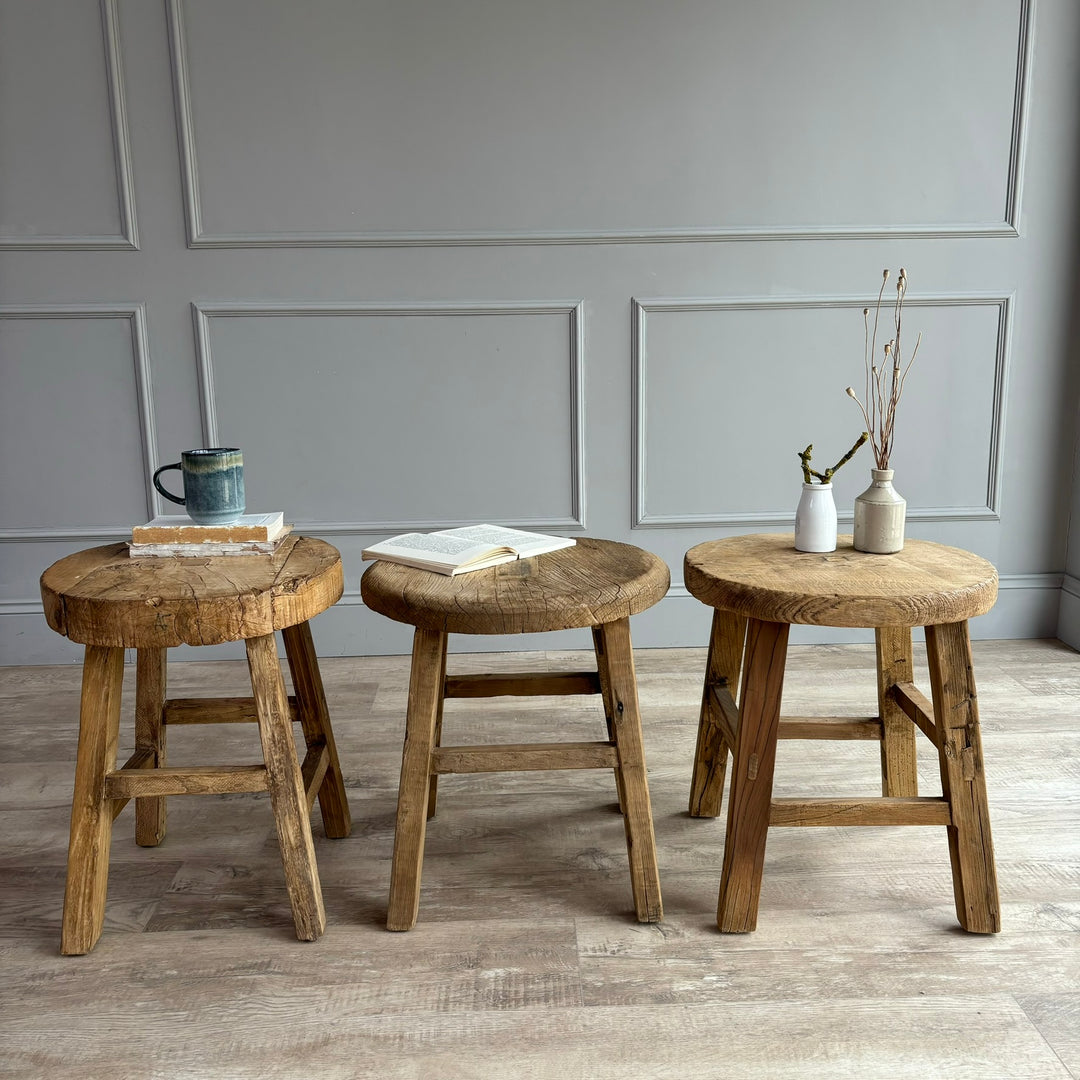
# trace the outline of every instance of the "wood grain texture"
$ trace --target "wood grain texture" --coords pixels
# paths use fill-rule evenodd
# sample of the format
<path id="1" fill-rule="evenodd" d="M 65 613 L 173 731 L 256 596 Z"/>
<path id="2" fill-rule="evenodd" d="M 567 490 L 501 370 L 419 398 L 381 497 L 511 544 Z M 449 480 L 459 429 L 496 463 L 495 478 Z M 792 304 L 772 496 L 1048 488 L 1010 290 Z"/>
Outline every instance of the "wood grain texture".
<path id="1" fill-rule="evenodd" d="M 915 727 L 901 708 L 892 689 L 899 683 L 911 683 L 913 678 L 913 656 L 911 630 L 906 627 L 889 626 L 875 628 L 879 715 L 882 727 L 881 744 L 882 795 L 889 797 L 914 797 L 918 795 L 917 757 Z"/>
<path id="2" fill-rule="evenodd" d="M 895 683 L 891 688 L 891 695 L 904 713 L 926 737 L 936 749 L 940 743 L 940 737 L 936 723 L 932 701 L 912 683 Z"/>
<path id="3" fill-rule="evenodd" d="M 978 707 L 967 622 L 926 627 L 926 645 L 935 714 L 940 741 L 939 756 L 942 789 L 952 808 L 952 823 L 947 830 L 952 868 L 957 918 L 967 931 L 992 934 L 1001 930 L 1000 904 L 986 790 Z"/>
<path id="4" fill-rule="evenodd" d="M 126 768 L 109 772 L 106 777 L 105 788 L 107 799 L 153 799 L 169 795 L 200 794 L 252 793 L 268 790 L 265 765 L 163 767 L 150 770 Z"/>
<path id="5" fill-rule="evenodd" d="M 481 772 L 618 768 L 618 755 L 616 749 L 607 742 L 558 742 L 560 743 L 500 744 L 481 746 L 444 746 L 433 749 L 432 768 L 436 774 L 447 774 Z"/>
<path id="6" fill-rule="evenodd" d="M 125 543 L 92 548 L 57 561 L 41 575 L 41 592 L 48 626 L 73 641 L 114 647 L 149 648 L 213 644 L 261 636 L 306 621 L 336 603 L 343 590 L 343 577 L 339 553 L 329 543 L 307 537 L 288 537 L 272 555 L 183 558 L 130 558 Z"/>
<path id="7" fill-rule="evenodd" d="M 251 697 L 240 697 L 226 698 L 204 696 L 193 698 L 173 698 L 165 701 L 164 714 L 166 725 L 244 723 L 257 723 L 258 715 L 255 699 Z M 288 698 L 291 719 L 296 723 L 301 719 L 295 695 Z"/>
<path id="8" fill-rule="evenodd" d="M 871 799 L 849 798 L 818 798 L 808 799 L 792 798 L 774 799 L 771 804 L 769 826 L 942 826 L 951 824 L 951 814 L 948 802 L 939 797 L 876 797 Z"/>
<path id="9" fill-rule="evenodd" d="M 608 678 L 607 665 L 605 657 L 605 639 L 601 627 L 595 625 L 591 630 L 593 642 L 593 650 L 597 667 L 596 678 L 600 688 L 605 724 L 608 740 L 613 743 L 614 737 L 614 703 Z M 613 773 L 615 782 L 619 811 L 625 815 L 626 804 L 621 774 L 616 763 Z"/>
<path id="10" fill-rule="evenodd" d="M 724 854 L 716 923 L 722 931 L 738 933 L 755 930 L 771 808 L 773 776 L 789 628 L 787 623 L 763 622 L 752 618 L 748 621 L 740 701 L 740 723 L 735 747 Z"/>
<path id="11" fill-rule="evenodd" d="M 728 756 L 732 743 L 724 734 L 722 711 L 713 692 L 714 688 L 723 688 L 733 697 L 739 683 L 746 626 L 745 617 L 717 609 L 713 613 L 700 712 L 688 811 L 692 817 L 715 817 L 720 813 Z"/>
<path id="12" fill-rule="evenodd" d="M 166 730 L 164 719 L 167 679 L 167 653 L 165 649 L 148 649 L 138 649 L 136 661 L 137 670 L 135 720 L 136 747 L 149 752 L 148 768 L 165 767 L 167 763 Z M 157 846 L 166 835 L 167 801 L 164 796 L 146 796 L 136 799 L 136 841 L 141 846 Z"/>
<path id="13" fill-rule="evenodd" d="M 245 643 L 251 679 L 259 716 L 259 729 L 268 786 L 297 937 L 302 940 L 314 940 L 322 934 L 326 920 L 310 825 L 307 799 L 292 733 L 285 690 L 274 634 L 249 639 Z"/>
<path id="14" fill-rule="evenodd" d="M 613 739 L 617 751 L 621 794 L 624 801 L 623 818 L 630 866 L 632 890 L 638 922 L 658 922 L 663 915 L 651 803 L 648 787 L 635 668 L 631 645 L 629 617 L 602 625 L 604 675 L 601 682 L 608 687 L 612 703 Z"/>
<path id="15" fill-rule="evenodd" d="M 344 838 L 351 833 L 351 820 L 341 767 L 312 635 L 309 623 L 303 622 L 283 629 L 282 636 L 295 694 L 297 711 L 309 753 L 325 748 L 326 754 L 318 796 L 325 834 L 332 838 Z"/>
<path id="16" fill-rule="evenodd" d="M 439 660 L 439 673 L 436 680 L 443 688 L 443 692 L 440 696 L 437 704 L 433 736 L 433 747 L 440 747 L 442 742 L 442 732 L 447 680 L 447 661 L 448 635 L 443 635 Z M 432 770 L 428 784 L 427 819 L 433 818 L 437 812 L 438 794 L 438 774 Z"/>
<path id="17" fill-rule="evenodd" d="M 558 673 L 530 672 L 507 675 L 492 673 L 463 676 L 448 676 L 445 682 L 445 697 L 537 696 L 599 694 L 603 691 L 596 671 Z"/>
<path id="18" fill-rule="evenodd" d="M 907 540 L 902 551 L 885 557 L 854 551 L 849 537 L 839 537 L 836 552 L 821 554 L 796 552 L 790 535 L 756 534 L 706 542 L 688 550 L 684 560 L 684 579 L 689 592 L 707 605 L 766 621 L 844 627 L 912 627 L 965 620 L 989 611 L 997 597 L 997 572 L 989 562 L 968 552 L 925 541 Z"/>
<path id="19" fill-rule="evenodd" d="M 83 664 L 78 751 L 71 807 L 71 821 L 60 952 L 67 955 L 88 953 L 100 937 L 103 927 L 113 819 L 105 790 L 105 776 L 116 765 L 119 731 L 124 650 L 87 645 Z"/>
<path id="20" fill-rule="evenodd" d="M 804 740 L 825 740 L 836 741 L 869 740 L 880 741 L 882 736 L 882 724 L 879 718 L 782 716 L 780 722 L 779 739 Z"/>
<path id="21" fill-rule="evenodd" d="M 386 929 L 399 931 L 410 930 L 417 920 L 426 827 L 429 809 L 429 782 L 432 775 L 432 755 L 435 744 L 436 719 L 442 698 L 446 642 L 446 634 L 417 627 L 414 638 L 404 745 L 402 751 L 393 855 Z"/>
<path id="22" fill-rule="evenodd" d="M 671 581 L 667 566 L 659 557 L 631 545 L 580 536 L 574 547 L 453 577 L 386 562 L 374 562 L 360 580 L 364 604 L 391 619 L 438 632 L 470 634 L 522 634 L 601 625 L 642 612 L 664 597 Z"/>

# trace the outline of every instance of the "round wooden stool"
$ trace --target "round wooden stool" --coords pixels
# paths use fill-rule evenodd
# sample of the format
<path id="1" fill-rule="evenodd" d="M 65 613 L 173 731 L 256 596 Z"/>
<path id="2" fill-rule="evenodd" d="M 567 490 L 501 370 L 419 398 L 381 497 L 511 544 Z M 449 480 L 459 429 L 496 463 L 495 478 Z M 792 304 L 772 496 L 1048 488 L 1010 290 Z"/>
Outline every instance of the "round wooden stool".
<path id="1" fill-rule="evenodd" d="M 168 794 L 269 791 L 298 938 L 314 941 L 326 926 L 309 818 L 317 794 L 327 836 L 344 837 L 350 833 L 349 811 L 308 620 L 334 604 L 341 595 L 343 579 L 339 552 L 320 540 L 289 536 L 272 555 L 131 559 L 124 543 L 84 550 L 54 563 L 40 578 L 45 611 L 50 628 L 86 646 L 61 945 L 63 954 L 86 954 L 99 938 L 103 925 L 112 822 L 129 799 L 136 798 L 136 841 L 152 847 L 164 838 Z M 166 699 L 166 648 L 182 644 L 209 645 L 244 639 L 254 698 Z M 166 727 L 176 723 L 257 721 L 265 765 L 165 768 Z M 121 768 L 116 768 L 124 648 L 137 649 L 135 752 Z M 287 698 L 273 633 L 281 629 L 296 696 Z M 290 720 L 300 721 L 308 750 L 302 765 L 298 763 Z"/>
<path id="2" fill-rule="evenodd" d="M 375 562 L 362 576 L 363 601 L 376 612 L 416 627 L 400 783 L 387 925 L 390 930 L 410 930 L 417 917 L 426 820 L 435 813 L 437 775 L 444 773 L 613 768 L 626 830 L 633 896 L 639 922 L 660 921 L 662 909 L 628 618 L 650 607 L 666 594 L 670 580 L 667 566 L 657 557 L 630 545 L 582 537 L 571 548 L 452 577 L 385 562 Z M 443 700 L 448 697 L 526 696 L 556 694 L 601 694 L 610 737 L 598 742 L 441 746 Z M 447 634 L 515 634 L 543 632 L 592 626 L 598 671 L 462 676 L 446 676 Z"/>
<path id="3" fill-rule="evenodd" d="M 997 596 L 997 573 L 990 563 L 966 551 L 911 539 L 898 554 L 874 555 L 854 551 L 850 537 L 841 537 L 836 551 L 822 555 L 796 552 L 791 535 L 750 535 L 703 543 L 686 552 L 685 582 L 690 593 L 714 609 L 690 800 L 691 816 L 714 817 L 719 814 L 728 750 L 734 755 L 717 921 L 721 931 L 742 932 L 755 930 L 768 826 L 830 825 L 934 825 L 947 827 L 957 918 L 968 932 L 998 932 L 1000 913 L 967 620 L 990 610 Z M 879 716 L 871 718 L 780 718 L 780 704 L 790 623 L 875 629 Z M 871 739 L 880 741 L 883 798 L 772 799 L 776 738 Z M 915 727 L 929 739 L 939 755 L 942 796 L 918 798 Z M 933 701 L 913 686 L 911 627 L 924 626 Z M 741 689 L 737 707 L 733 695 L 741 677 Z"/>

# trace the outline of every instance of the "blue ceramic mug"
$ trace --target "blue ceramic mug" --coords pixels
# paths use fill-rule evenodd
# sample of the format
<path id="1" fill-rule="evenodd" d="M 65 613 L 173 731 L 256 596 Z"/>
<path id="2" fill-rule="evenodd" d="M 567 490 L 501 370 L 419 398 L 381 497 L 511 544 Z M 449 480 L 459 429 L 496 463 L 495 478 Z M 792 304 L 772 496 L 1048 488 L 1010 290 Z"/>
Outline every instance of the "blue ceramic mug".
<path id="1" fill-rule="evenodd" d="M 182 461 L 163 466 L 154 472 L 153 483 L 157 490 L 166 498 L 185 507 L 190 518 L 198 524 L 223 525 L 234 523 L 243 515 L 245 508 L 245 496 L 242 452 L 236 448 L 221 447 L 182 451 Z M 174 469 L 182 472 L 184 496 L 179 497 L 166 490 L 158 480 L 163 472 Z"/>

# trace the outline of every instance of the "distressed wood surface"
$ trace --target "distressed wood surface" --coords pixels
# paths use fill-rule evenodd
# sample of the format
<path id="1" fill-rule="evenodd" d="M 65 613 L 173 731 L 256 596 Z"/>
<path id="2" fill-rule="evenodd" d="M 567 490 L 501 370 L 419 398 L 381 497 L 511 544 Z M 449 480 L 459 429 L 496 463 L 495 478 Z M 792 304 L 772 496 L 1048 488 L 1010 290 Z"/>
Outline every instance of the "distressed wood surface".
<path id="1" fill-rule="evenodd" d="M 292 733 L 285 690 L 274 635 L 248 639 L 245 643 L 251 680 L 259 716 L 258 725 L 273 813 L 297 937 L 303 940 L 315 940 L 325 929 L 326 919 L 312 837 L 307 799 Z"/>
<path id="2" fill-rule="evenodd" d="M 716 817 L 720 811 L 729 752 L 733 745 L 732 730 L 735 726 L 730 715 L 725 717 L 723 705 L 736 694 L 741 670 L 746 627 L 745 618 L 726 611 L 714 610 L 708 650 L 689 803 L 689 814 L 694 817 Z M 727 698 L 718 700 L 715 690 L 725 690 Z"/>
<path id="3" fill-rule="evenodd" d="M 952 808 L 952 823 L 947 830 L 952 868 L 957 917 L 966 930 L 988 934 L 1001 930 L 1000 905 L 987 797 L 977 698 L 967 623 L 926 627 L 926 647 L 940 747 L 939 756 L 942 789 Z"/>
<path id="4" fill-rule="evenodd" d="M 138 649 L 136 661 L 137 667 L 135 719 L 136 747 L 148 752 L 147 768 L 161 768 L 167 765 L 166 740 L 166 726 L 164 720 L 167 654 L 165 649 Z M 167 800 L 161 796 L 144 796 L 136 800 L 136 841 L 141 846 L 156 846 L 165 838 L 167 817 Z"/>
<path id="5" fill-rule="evenodd" d="M 340 556 L 334 547 L 317 539 L 293 536 L 285 540 L 273 555 L 178 558 L 130 558 L 125 543 L 89 549 L 59 560 L 43 573 L 40 584 L 46 619 L 52 629 L 75 642 L 125 648 L 160 648 L 221 643 L 265 635 L 308 620 L 334 604 L 342 596 L 343 580 Z"/>
<path id="6" fill-rule="evenodd" d="M 771 808 L 773 778 L 789 628 L 788 624 L 749 619 L 747 625 L 744 667 L 740 695 L 740 719 L 733 754 L 733 766 L 717 917 L 718 928 L 726 932 L 745 932 L 755 930 Z"/>
<path id="7" fill-rule="evenodd" d="M 629 616 L 654 604 L 666 593 L 671 575 L 658 557 L 629 545 L 583 538 L 572 548 L 452 578 L 396 564 L 377 562 L 362 576 L 362 591 L 367 606 L 415 627 L 405 743 L 402 758 L 387 927 L 393 930 L 409 930 L 417 919 L 426 822 L 435 815 L 439 776 L 443 774 L 613 769 L 625 827 L 635 910 L 640 922 L 656 921 L 663 916 L 629 629 Z M 580 696 L 600 694 L 609 740 L 441 746 L 445 700 L 457 698 Z M 449 632 L 497 634 L 546 631 L 587 626 L 592 629 L 598 671 L 488 673 L 449 677 L 445 668 Z"/>
<path id="8" fill-rule="evenodd" d="M 429 809 L 429 784 L 434 771 L 432 762 L 436 739 L 436 720 L 442 698 L 446 642 L 446 634 L 417 628 L 414 637 L 404 745 L 402 751 L 387 923 L 388 930 L 402 931 L 411 929 L 417 920 L 426 827 Z"/>
<path id="9" fill-rule="evenodd" d="M 123 666 L 123 650 L 87 645 L 83 666 L 78 752 L 71 806 L 68 866 L 60 951 L 65 954 L 82 954 L 90 951 L 101 934 L 103 926 L 113 819 L 105 790 L 105 776 L 115 767 L 118 746 Z"/>
<path id="10" fill-rule="evenodd" d="M 596 626 L 639 613 L 663 599 L 671 582 L 667 565 L 657 556 L 631 545 L 580 536 L 574 547 L 453 577 L 386 562 L 375 562 L 365 571 L 360 584 L 365 605 L 392 619 L 438 632 L 470 634 L 517 634 Z"/>
<path id="11" fill-rule="evenodd" d="M 876 627 L 875 636 L 877 663 L 878 701 L 881 735 L 882 795 L 889 797 L 916 797 L 918 793 L 916 730 L 897 700 L 894 689 L 897 684 L 911 684 L 913 676 L 911 630 L 905 626 Z"/>
<path id="12" fill-rule="evenodd" d="M 432 767 L 437 774 L 450 774 L 476 772 L 616 768 L 618 764 L 617 750 L 609 742 L 562 742 L 554 743 L 512 744 L 504 743 L 482 746 L 445 746 L 434 748 Z"/>
<path id="13" fill-rule="evenodd" d="M 295 713 L 299 719 L 309 755 L 316 754 L 320 759 L 322 773 L 317 791 L 325 832 L 328 837 L 341 838 L 348 836 L 351 830 L 351 820 L 341 767 L 310 626 L 307 622 L 284 628 L 282 635 L 292 682 L 295 689 Z M 288 714 L 294 715 L 291 699 Z"/>
<path id="14" fill-rule="evenodd" d="M 593 642 L 593 651 L 597 666 L 596 677 L 600 690 L 608 741 L 612 742 L 614 738 L 614 712 L 615 704 L 612 698 L 605 655 L 606 643 L 601 627 L 595 625 L 591 631 Z M 620 814 L 625 814 L 626 804 L 620 771 L 616 762 L 613 772 Z"/>
<path id="15" fill-rule="evenodd" d="M 821 554 L 796 552 L 791 535 L 756 534 L 709 541 L 691 548 L 684 557 L 684 578 L 689 592 L 707 605 L 766 621 L 844 627 L 912 627 L 966 620 L 989 611 L 997 597 L 997 572 L 989 562 L 969 552 L 925 541 L 907 540 L 902 551 L 886 556 L 856 552 L 849 537 L 840 536 L 835 552 Z"/>
<path id="16" fill-rule="evenodd" d="M 230 766 L 192 766 L 155 768 L 151 770 L 125 768 L 107 773 L 105 787 L 109 799 L 125 799 L 134 798 L 138 801 L 182 794 L 230 794 L 266 791 L 268 787 L 264 765 L 246 764 Z"/>
<path id="17" fill-rule="evenodd" d="M 258 715 L 255 699 L 251 697 L 221 698 L 208 696 L 191 698 L 171 698 L 166 701 L 164 711 L 165 725 L 243 723 L 257 723 Z M 295 695 L 290 695 L 289 700 L 290 718 L 296 723 L 301 719 Z"/>
<path id="18" fill-rule="evenodd" d="M 940 797 L 876 797 L 867 799 L 855 798 L 818 798 L 806 799 L 792 798 L 774 799 L 771 804 L 769 822 L 770 826 L 912 826 L 942 826 L 951 824 L 951 813 L 947 801 Z"/>
<path id="19" fill-rule="evenodd" d="M 604 671 L 601 680 L 610 695 L 612 719 L 612 737 L 618 756 L 619 790 L 623 805 L 623 815 L 635 908 L 638 922 L 656 922 L 662 919 L 663 912 L 650 796 L 648 786 L 635 668 L 631 644 L 629 618 L 624 618 L 600 627 L 602 642 L 600 658 Z"/>

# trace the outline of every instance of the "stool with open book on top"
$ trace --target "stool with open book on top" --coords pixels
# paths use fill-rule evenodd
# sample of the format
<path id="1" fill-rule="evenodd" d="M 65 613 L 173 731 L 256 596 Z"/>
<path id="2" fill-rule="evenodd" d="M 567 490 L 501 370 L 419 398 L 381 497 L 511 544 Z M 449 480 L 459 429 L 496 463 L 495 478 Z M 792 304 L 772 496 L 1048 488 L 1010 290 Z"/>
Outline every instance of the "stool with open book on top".
<path id="1" fill-rule="evenodd" d="M 659 557 L 627 544 L 582 537 L 575 541 L 483 525 L 446 533 L 474 532 L 471 539 L 505 549 L 499 562 L 476 571 L 431 570 L 385 559 L 425 558 L 423 554 L 400 554 L 400 537 L 365 550 L 364 557 L 380 559 L 365 571 L 360 584 L 365 605 L 389 618 L 414 626 L 412 663 L 399 790 L 387 925 L 390 930 L 409 930 L 416 922 L 427 819 L 435 814 L 439 774 L 568 769 L 613 769 L 625 828 L 635 912 L 640 922 L 656 922 L 663 916 L 629 624 L 630 617 L 654 605 L 668 592 L 670 571 Z M 529 744 L 442 745 L 443 702 L 446 698 L 594 694 L 602 698 L 609 738 L 591 742 L 545 742 Z M 597 666 L 596 671 L 447 675 L 448 634 L 522 634 L 591 627 Z M 552 545 L 541 554 L 524 555 L 544 540 Z M 449 545 L 436 539 L 435 549 Z"/>

